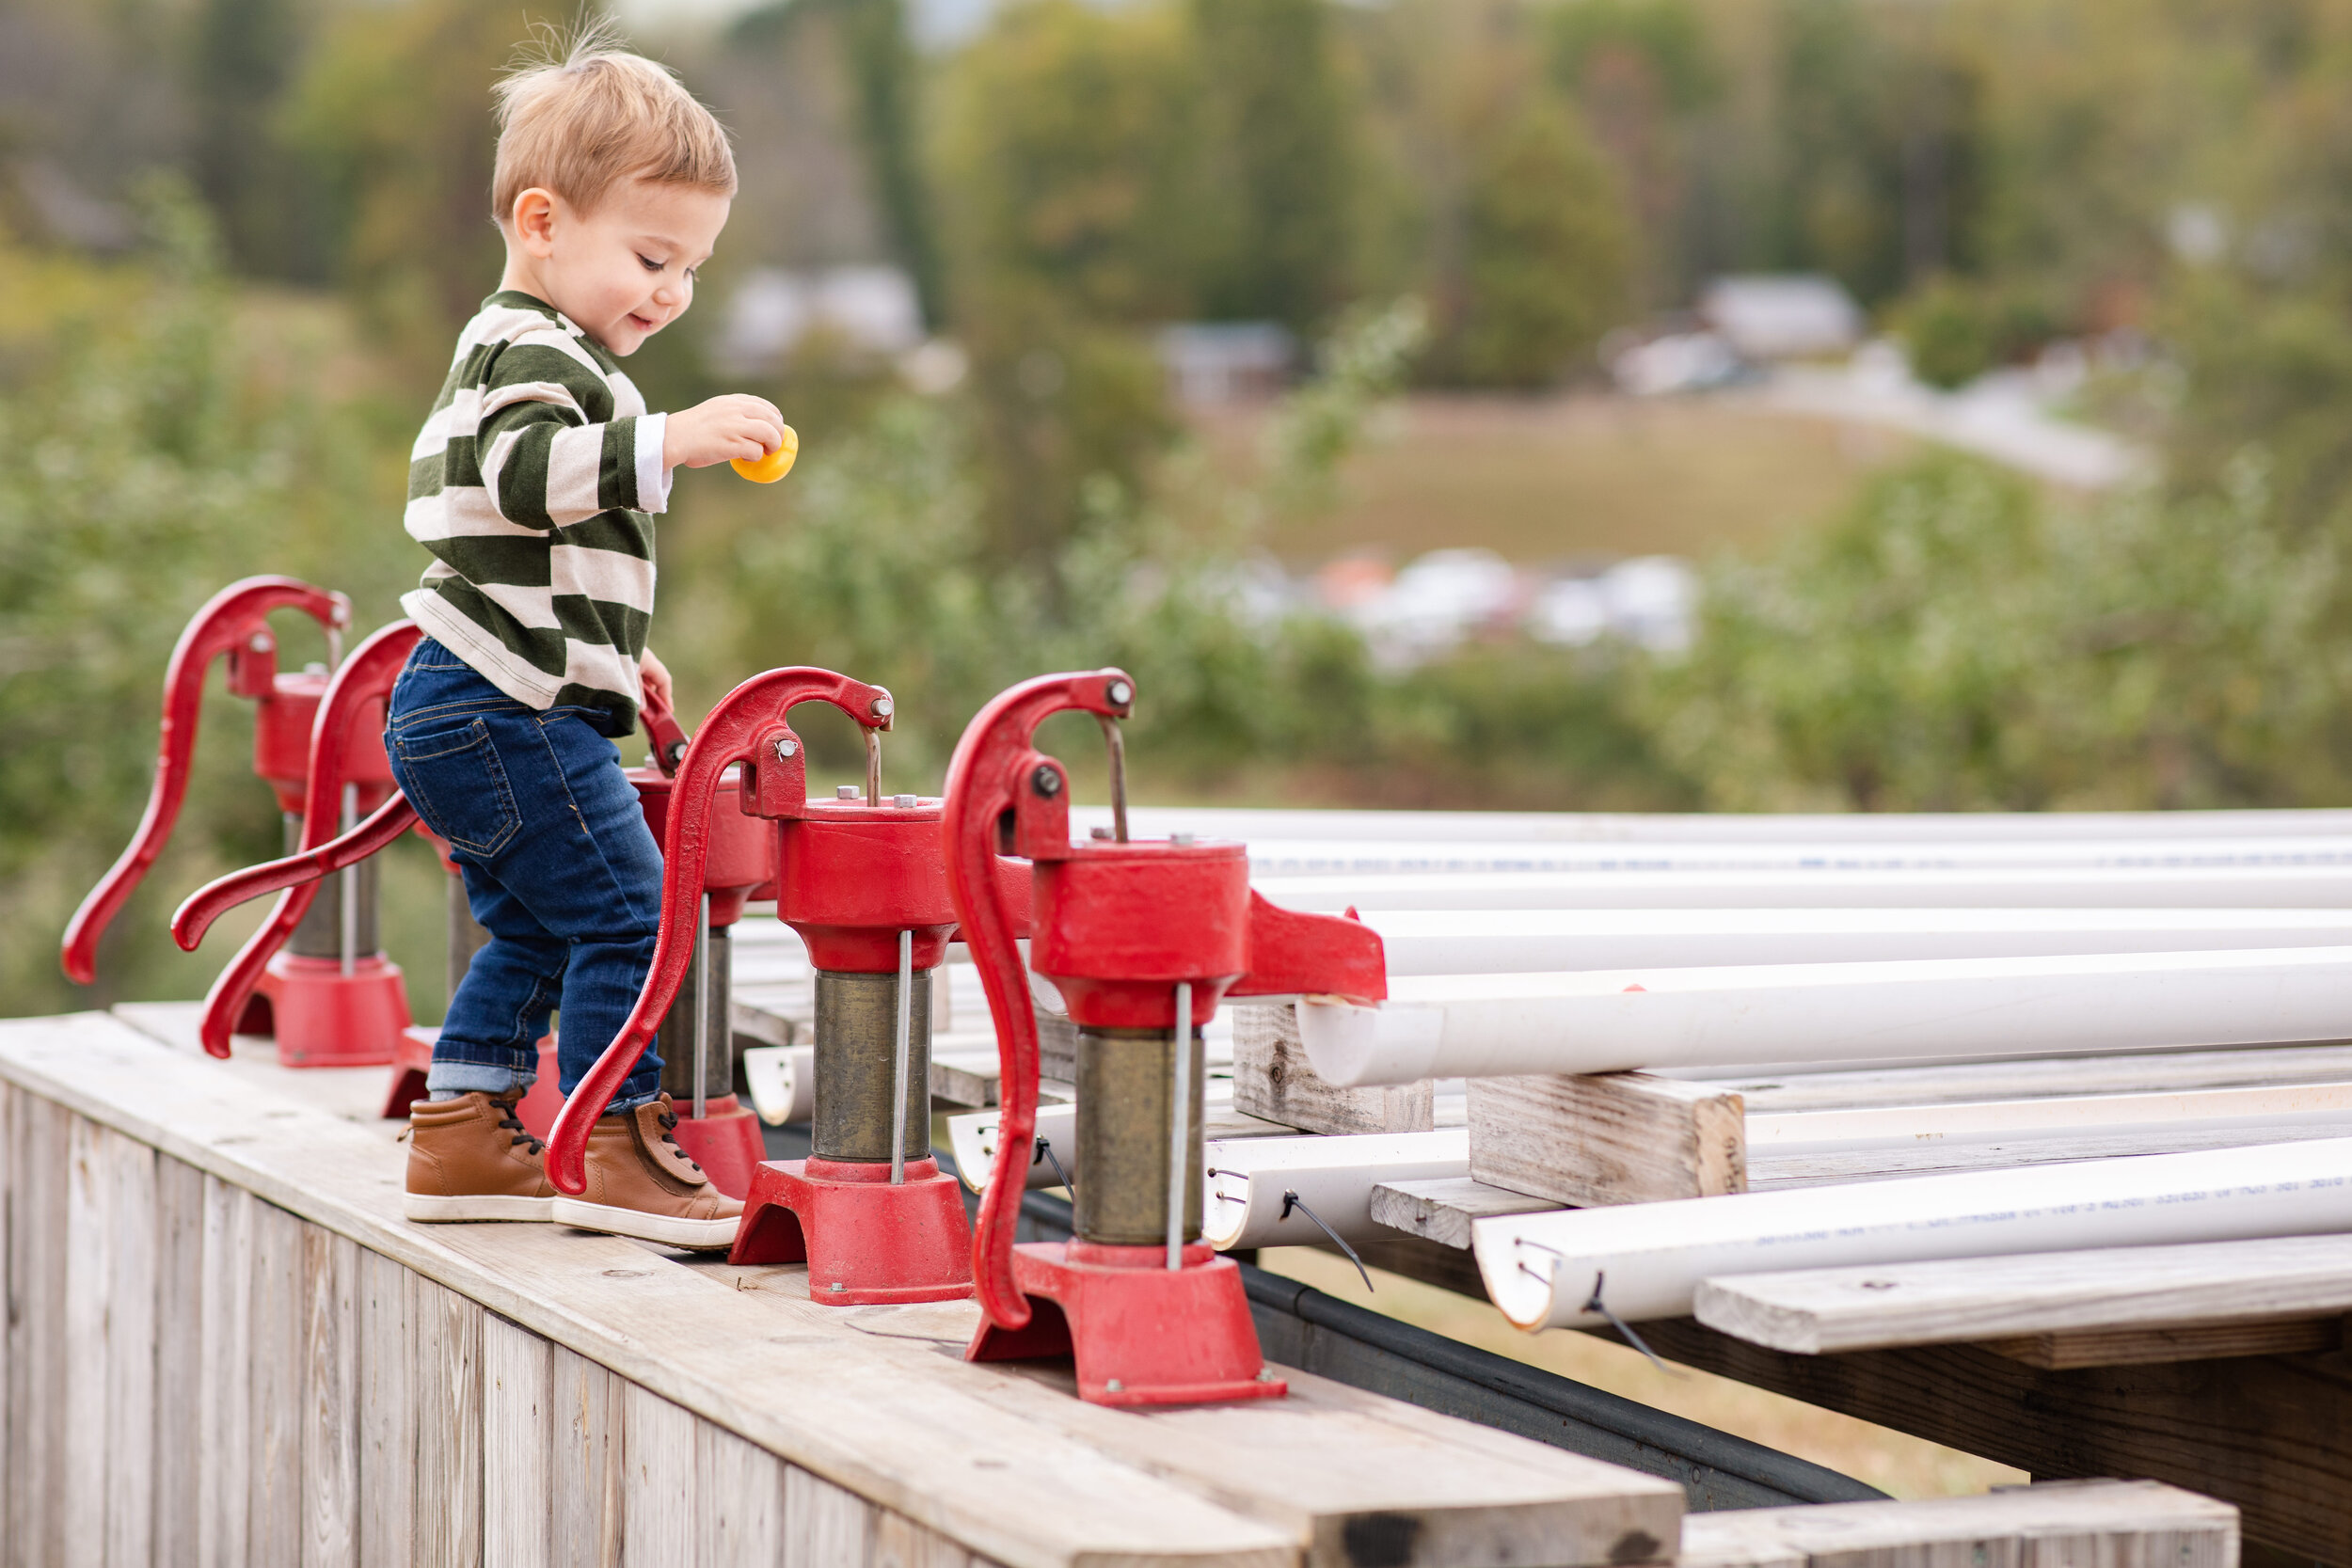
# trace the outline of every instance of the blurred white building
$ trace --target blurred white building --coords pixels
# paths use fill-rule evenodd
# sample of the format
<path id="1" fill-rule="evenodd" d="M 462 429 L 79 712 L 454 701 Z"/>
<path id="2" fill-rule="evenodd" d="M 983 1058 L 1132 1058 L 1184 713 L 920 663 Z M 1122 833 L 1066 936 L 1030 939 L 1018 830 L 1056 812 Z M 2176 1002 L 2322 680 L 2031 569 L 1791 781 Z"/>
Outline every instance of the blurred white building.
<path id="1" fill-rule="evenodd" d="M 714 365 L 725 373 L 747 374 L 773 371 L 812 336 L 826 336 L 852 356 L 892 359 L 916 349 L 926 341 L 919 301 L 911 277 L 901 269 L 886 265 L 852 265 L 808 271 L 758 266 L 744 276 L 727 301 L 711 354 Z"/>
<path id="2" fill-rule="evenodd" d="M 1279 392 L 1288 380 L 1296 354 L 1295 339 L 1285 328 L 1272 322 L 1184 323 L 1165 327 L 1157 336 L 1156 350 L 1177 401 L 1187 406 L 1203 406 L 1270 397 Z"/>
<path id="3" fill-rule="evenodd" d="M 1739 359 L 1756 364 L 1786 360 L 1843 357 L 1861 342 L 1867 324 L 1859 306 L 1836 279 L 1817 275 L 1749 275 L 1720 277 L 1708 285 L 1699 297 L 1696 313 Z"/>

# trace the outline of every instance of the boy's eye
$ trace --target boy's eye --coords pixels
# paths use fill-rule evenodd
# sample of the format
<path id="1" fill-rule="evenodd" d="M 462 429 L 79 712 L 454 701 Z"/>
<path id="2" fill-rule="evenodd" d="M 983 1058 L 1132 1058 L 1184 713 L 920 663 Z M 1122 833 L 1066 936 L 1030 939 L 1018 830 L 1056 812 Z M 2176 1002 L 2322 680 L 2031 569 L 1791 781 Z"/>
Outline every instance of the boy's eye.
<path id="1" fill-rule="evenodd" d="M 659 273 L 664 269 L 666 263 L 652 259 L 640 254 L 639 259 L 647 271 Z"/>

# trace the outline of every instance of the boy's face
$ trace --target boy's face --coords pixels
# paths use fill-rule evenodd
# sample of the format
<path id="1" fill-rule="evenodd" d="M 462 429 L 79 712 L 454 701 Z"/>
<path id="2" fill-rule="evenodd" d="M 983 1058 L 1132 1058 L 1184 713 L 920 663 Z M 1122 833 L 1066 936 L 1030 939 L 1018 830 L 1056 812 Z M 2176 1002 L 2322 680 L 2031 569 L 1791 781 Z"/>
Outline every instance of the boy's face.
<path id="1" fill-rule="evenodd" d="M 592 214 L 582 214 L 564 198 L 535 188 L 521 193 L 510 220 L 510 243 L 529 259 L 529 269 L 548 300 L 618 357 L 629 356 L 655 333 L 684 313 L 691 302 L 696 270 L 708 259 L 730 211 L 728 197 L 692 187 L 632 180 L 611 191 Z"/>

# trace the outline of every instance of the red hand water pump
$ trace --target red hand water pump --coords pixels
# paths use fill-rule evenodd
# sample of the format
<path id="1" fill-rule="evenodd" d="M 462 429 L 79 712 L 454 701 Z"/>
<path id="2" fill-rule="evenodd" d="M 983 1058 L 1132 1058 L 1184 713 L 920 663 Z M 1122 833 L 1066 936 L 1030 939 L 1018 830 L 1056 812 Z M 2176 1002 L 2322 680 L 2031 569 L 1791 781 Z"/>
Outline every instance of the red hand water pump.
<path id="1" fill-rule="evenodd" d="M 929 1150 L 929 988 L 956 926 L 940 856 L 940 801 L 880 794 L 879 735 L 893 721 L 890 693 L 821 670 L 783 669 L 746 681 L 713 710 L 688 749 L 674 795 L 664 854 L 682 876 L 698 862 L 729 816 L 718 796 L 725 771 L 739 765 L 741 813 L 774 821 L 778 916 L 803 937 L 817 975 L 816 1098 L 811 1159 L 761 1164 L 754 1176 L 733 1255 L 736 1261 L 809 1261 L 812 1300 L 837 1305 L 953 1299 L 969 1293 L 967 1228 L 956 1180 L 940 1173 Z M 671 894 L 653 971 L 629 1024 L 568 1102 L 550 1143 L 549 1176 L 562 1190 L 578 1191 L 588 1132 L 642 1052 L 646 1037 L 684 978 L 683 908 Z M 805 749 L 786 717 L 803 701 L 828 701 L 861 724 L 867 741 L 867 787 L 826 801 L 807 799 Z"/>
<path id="2" fill-rule="evenodd" d="M 944 822 L 950 896 L 990 1001 L 1000 1050 L 1000 1136 L 974 1246 L 974 1273 L 984 1321 L 965 1354 L 974 1361 L 1074 1355 L 1080 1397 L 1105 1405 L 1173 1404 L 1279 1396 L 1287 1388 L 1264 1365 L 1236 1265 L 1201 1243 L 1203 1055 L 1198 1034 L 1226 995 L 1330 994 L 1368 1003 L 1385 998 L 1385 962 L 1377 934 L 1354 920 L 1283 911 L 1250 892 L 1246 849 L 1238 842 L 1129 841 L 1125 829 L 1123 754 L 1116 722 L 1132 712 L 1134 685 L 1120 670 L 1041 676 L 1000 694 L 968 726 L 950 763 Z M 995 869 L 1000 853 L 1033 863 L 1030 969 L 1058 988 L 1078 1032 L 1073 1239 L 1013 1245 L 1034 1137 L 1039 1066 L 1036 1015 Z M 1094 713 L 1109 744 L 1115 826 L 1111 839 L 1070 843 L 1068 773 L 1031 743 L 1040 721 L 1066 709 Z"/>

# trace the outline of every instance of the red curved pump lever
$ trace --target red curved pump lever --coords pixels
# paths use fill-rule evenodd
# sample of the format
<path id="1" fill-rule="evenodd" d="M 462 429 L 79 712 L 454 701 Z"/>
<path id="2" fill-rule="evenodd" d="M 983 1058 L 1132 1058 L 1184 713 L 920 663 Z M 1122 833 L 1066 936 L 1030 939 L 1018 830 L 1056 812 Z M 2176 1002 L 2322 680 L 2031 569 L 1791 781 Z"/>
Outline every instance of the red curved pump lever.
<path id="1" fill-rule="evenodd" d="M 625 1026 L 570 1094 L 549 1135 L 546 1170 L 562 1192 L 578 1196 L 585 1187 L 584 1156 L 590 1132 L 657 1033 L 691 962 L 710 839 L 710 813 L 726 768 L 742 763 L 741 803 L 746 814 L 773 818 L 797 815 L 806 802 L 804 748 L 786 721 L 789 708 L 807 701 L 828 702 L 871 731 L 891 728 L 893 705 L 888 691 L 819 668 L 793 667 L 765 672 L 736 688 L 711 710 L 684 752 L 664 822 L 662 914 L 650 974 Z M 657 755 L 664 749 L 656 730 Z"/>
<path id="2" fill-rule="evenodd" d="M 1040 676 L 1010 689 L 991 702 L 969 724 L 949 764 L 942 828 L 948 886 L 964 940 L 983 979 L 999 1044 L 1000 1067 L 997 1148 L 974 1241 L 974 1275 L 977 1298 L 989 1321 L 1009 1330 L 1026 1324 L 1033 1311 L 1012 1275 L 1012 1247 L 1034 1140 L 1039 1072 L 1039 1044 L 1035 1015 L 998 876 L 999 854 L 1033 855 L 1039 847 L 1067 847 L 1069 787 L 1061 766 L 1031 744 L 1038 724 L 1055 713 L 1074 709 L 1120 720 L 1132 710 L 1133 682 L 1119 669 Z"/>
<path id="3" fill-rule="evenodd" d="M 228 911 L 259 896 L 314 882 L 349 868 L 381 851 L 418 825 L 418 816 L 403 795 L 396 793 L 350 832 L 322 847 L 225 875 L 190 895 L 174 915 L 171 929 L 176 942 L 185 951 L 195 951 L 215 922 Z"/>
<path id="4" fill-rule="evenodd" d="M 359 721 L 389 694 L 408 654 L 422 634 L 413 623 L 403 620 L 381 628 L 355 649 L 337 671 L 319 706 L 311 734 L 300 847 L 305 853 L 321 849 L 335 837 L 349 752 Z M 206 1052 L 218 1058 L 229 1058 L 232 1030 L 268 963 L 294 930 L 317 895 L 318 882 L 313 879 L 285 888 L 270 916 L 218 975 L 208 993 L 199 1035 Z"/>
<path id="5" fill-rule="evenodd" d="M 285 576 L 258 576 L 234 582 L 209 600 L 187 624 L 175 646 L 165 677 L 157 770 L 144 815 L 129 846 L 78 908 L 66 929 L 60 954 L 65 974 L 78 984 L 94 983 L 96 948 L 108 924 L 133 894 L 168 841 L 184 800 L 198 732 L 205 676 L 213 658 L 227 654 L 230 659 L 230 688 L 241 695 L 261 696 L 270 691 L 275 673 L 275 641 L 268 632 L 265 617 L 276 609 L 299 609 L 330 630 L 341 631 L 351 625 L 349 598 Z"/>

